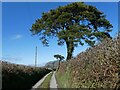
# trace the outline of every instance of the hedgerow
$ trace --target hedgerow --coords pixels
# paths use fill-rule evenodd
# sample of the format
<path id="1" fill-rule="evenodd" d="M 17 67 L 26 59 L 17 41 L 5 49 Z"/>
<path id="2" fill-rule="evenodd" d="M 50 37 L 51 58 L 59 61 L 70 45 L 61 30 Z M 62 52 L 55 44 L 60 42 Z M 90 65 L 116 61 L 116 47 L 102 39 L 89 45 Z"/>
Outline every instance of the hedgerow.
<path id="1" fill-rule="evenodd" d="M 120 88 L 120 37 L 118 37 L 113 40 L 111 39 L 107 39 L 100 43 L 95 46 L 92 47 L 87 49 L 85 52 L 81 52 L 81 53 L 77 55 L 77 57 L 72 59 L 68 62 L 66 62 L 62 63 L 59 70 L 56 75 L 57 80 L 60 85 L 60 87 L 70 88 L 112 88 L 116 89 Z M 64 76 L 69 73 L 69 76 L 62 81 L 63 77 Z M 64 86 L 64 81 L 68 83 L 68 85 Z"/>
<path id="2" fill-rule="evenodd" d="M 36 68 L 34 67 L 22 65 L 14 64 L 3 61 L 2 62 L 2 89 L 6 89 L 10 88 L 8 89 L 16 88 L 20 89 L 21 87 L 21 90 L 24 89 L 31 89 L 34 84 L 44 76 L 52 70 L 49 70 L 45 68 L 36 67 Z"/>

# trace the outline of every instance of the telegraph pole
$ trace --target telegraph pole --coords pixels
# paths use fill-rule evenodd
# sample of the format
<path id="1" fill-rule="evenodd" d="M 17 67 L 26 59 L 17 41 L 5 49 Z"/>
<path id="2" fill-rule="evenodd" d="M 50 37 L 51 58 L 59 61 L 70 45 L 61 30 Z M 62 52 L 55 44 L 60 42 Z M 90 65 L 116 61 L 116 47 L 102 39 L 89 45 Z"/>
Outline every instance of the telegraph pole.
<path id="1" fill-rule="evenodd" d="M 36 45 L 35 57 L 35 69 L 37 65 L 37 47 Z"/>

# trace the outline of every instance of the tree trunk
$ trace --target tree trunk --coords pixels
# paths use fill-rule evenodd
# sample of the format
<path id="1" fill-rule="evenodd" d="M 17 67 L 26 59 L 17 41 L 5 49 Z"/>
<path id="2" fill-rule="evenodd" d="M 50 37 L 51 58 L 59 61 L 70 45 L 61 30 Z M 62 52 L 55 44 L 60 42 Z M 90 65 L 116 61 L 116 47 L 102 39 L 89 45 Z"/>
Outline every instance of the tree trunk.
<path id="1" fill-rule="evenodd" d="M 74 46 L 73 42 L 66 42 L 67 48 L 67 59 L 65 60 L 68 60 L 72 58 L 72 55 L 74 50 Z"/>
<path id="2" fill-rule="evenodd" d="M 60 66 L 60 61 L 59 59 L 57 71 L 59 70 Z"/>

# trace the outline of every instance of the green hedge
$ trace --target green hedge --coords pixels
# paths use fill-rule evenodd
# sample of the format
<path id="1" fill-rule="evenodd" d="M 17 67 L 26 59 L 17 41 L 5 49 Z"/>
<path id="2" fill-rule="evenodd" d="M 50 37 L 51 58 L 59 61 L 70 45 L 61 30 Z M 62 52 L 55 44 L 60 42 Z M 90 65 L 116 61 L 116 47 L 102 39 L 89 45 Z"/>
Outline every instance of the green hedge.
<path id="1" fill-rule="evenodd" d="M 4 90 L 8 89 L 17 88 L 22 90 L 23 89 L 31 89 L 33 85 L 37 83 L 38 81 L 39 80 L 44 76 L 52 70 L 49 70 L 45 68 L 40 68 L 38 67 L 36 68 L 28 66 L 20 65 L 13 64 L 6 62 L 2 62 L 2 89 L 6 89 Z"/>

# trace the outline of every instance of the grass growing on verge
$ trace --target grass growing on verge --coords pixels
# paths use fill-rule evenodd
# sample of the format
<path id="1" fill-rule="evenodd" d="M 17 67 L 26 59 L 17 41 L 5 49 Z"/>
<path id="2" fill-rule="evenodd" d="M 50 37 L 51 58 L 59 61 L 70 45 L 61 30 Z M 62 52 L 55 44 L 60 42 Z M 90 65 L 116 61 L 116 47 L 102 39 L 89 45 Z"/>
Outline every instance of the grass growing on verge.
<path id="1" fill-rule="evenodd" d="M 49 88 L 50 84 L 50 81 L 53 74 L 53 72 L 48 75 L 40 86 L 39 88 Z"/>
<path id="2" fill-rule="evenodd" d="M 71 79 L 72 77 L 70 73 L 70 69 L 68 67 L 66 71 L 66 72 L 62 74 L 63 73 L 57 72 L 55 73 L 57 74 L 55 74 L 58 86 L 58 88 L 71 88 Z"/>

